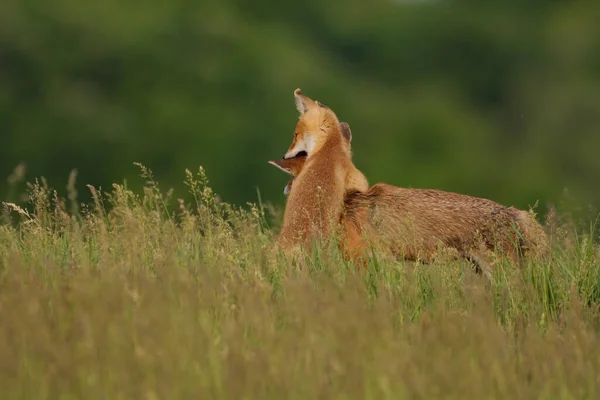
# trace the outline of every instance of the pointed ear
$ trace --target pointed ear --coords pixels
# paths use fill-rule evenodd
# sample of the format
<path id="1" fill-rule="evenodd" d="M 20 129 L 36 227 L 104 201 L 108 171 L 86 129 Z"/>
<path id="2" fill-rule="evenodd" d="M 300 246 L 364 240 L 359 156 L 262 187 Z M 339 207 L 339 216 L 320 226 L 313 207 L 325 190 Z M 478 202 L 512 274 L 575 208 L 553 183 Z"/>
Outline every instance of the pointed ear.
<path id="1" fill-rule="evenodd" d="M 288 160 L 269 160 L 268 163 L 291 175 L 291 171 L 289 168 L 289 162 L 285 162 Z"/>
<path id="2" fill-rule="evenodd" d="M 316 104 L 313 100 L 306 96 L 302 94 L 300 89 L 299 88 L 294 91 L 294 96 L 297 109 L 301 116 L 311 108 L 315 106 L 316 106 Z"/>
<path id="3" fill-rule="evenodd" d="M 340 125 L 340 127 L 342 134 L 346 140 L 350 143 L 352 139 L 352 133 L 349 124 L 345 122 L 341 122 Z"/>

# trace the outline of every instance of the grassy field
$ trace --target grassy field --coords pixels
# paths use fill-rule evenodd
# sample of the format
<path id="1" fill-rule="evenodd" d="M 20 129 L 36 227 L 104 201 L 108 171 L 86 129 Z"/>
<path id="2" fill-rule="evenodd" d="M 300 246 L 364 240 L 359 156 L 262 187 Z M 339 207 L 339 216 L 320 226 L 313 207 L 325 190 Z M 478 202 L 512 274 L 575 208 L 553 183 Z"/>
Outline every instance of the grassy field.
<path id="1" fill-rule="evenodd" d="M 85 207 L 79 204 L 71 181 L 68 199 L 59 199 L 43 181 L 29 186 L 31 207 L 24 209 L 5 203 L 1 212 L 0 239 L 0 389 L 3 399 L 150 399 L 207 398 L 315 399 L 320 398 L 361 399 L 446 398 L 600 399 L 600 247 L 593 244 L 591 230 L 578 230 L 555 215 L 545 222 L 553 244 L 552 260 L 545 265 L 497 266 L 492 283 L 476 274 L 468 263 L 451 261 L 429 265 L 393 262 L 374 256 L 367 271 L 359 271 L 343 262 L 338 254 L 322 252 L 303 268 L 286 265 L 274 249 L 275 228 L 268 226 L 271 209 L 251 204 L 240 210 L 218 201 L 202 170 L 185 178 L 196 202 L 189 205 L 163 194 L 146 169 L 141 168 L 148 183 L 143 193 L 135 194 L 119 184 L 103 194 L 90 186 L 95 201 Z"/>

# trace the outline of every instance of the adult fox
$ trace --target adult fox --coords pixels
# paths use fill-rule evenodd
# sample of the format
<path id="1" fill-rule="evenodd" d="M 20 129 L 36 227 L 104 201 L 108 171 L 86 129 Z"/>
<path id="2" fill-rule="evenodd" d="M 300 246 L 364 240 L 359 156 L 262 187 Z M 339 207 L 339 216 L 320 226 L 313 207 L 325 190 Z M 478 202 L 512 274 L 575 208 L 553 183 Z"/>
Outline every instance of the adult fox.
<path id="1" fill-rule="evenodd" d="M 438 190 L 403 188 L 377 182 L 367 192 L 350 191 L 346 193 L 344 219 L 346 224 L 354 224 L 357 231 L 366 233 L 369 238 L 375 241 L 380 249 L 387 250 L 404 259 L 431 262 L 442 248 L 455 250 L 457 256 L 467 259 L 475 263 L 479 270 L 489 276 L 490 266 L 500 256 L 516 264 L 521 262 L 522 257 L 538 257 L 547 254 L 549 249 L 546 233 L 531 213 L 512 207 L 507 207 L 487 199 Z M 368 215 L 365 219 L 365 211 Z"/>
<path id="2" fill-rule="evenodd" d="M 375 242 L 377 248 L 391 251 L 403 259 L 431 262 L 441 248 L 454 249 L 458 255 L 474 262 L 480 270 L 489 276 L 489 267 L 496 255 L 504 255 L 514 262 L 518 262 L 521 256 L 538 256 L 549 252 L 546 234 L 533 215 L 528 212 L 504 206 L 490 200 L 439 190 L 401 188 L 379 182 L 367 190 L 347 188 L 344 199 L 344 207 L 340 221 L 346 233 L 345 243 L 355 255 L 366 248 L 366 239 Z M 290 193 L 296 177 L 301 173 L 306 162 L 306 157 L 301 155 L 293 158 L 269 162 L 292 175 L 292 179 L 286 186 L 286 191 Z"/>
<path id="3" fill-rule="evenodd" d="M 295 130 L 293 142 L 284 156 L 282 163 L 297 156 L 305 156 L 302 168 L 294 177 L 294 189 L 290 191 L 286 205 L 283 224 L 277 243 L 287 252 L 309 244 L 313 240 L 325 240 L 338 230 L 340 218 L 344 208 L 344 194 L 349 188 L 360 192 L 368 189 L 368 183 L 365 177 L 352 163 L 350 146 L 351 134 L 339 120 L 332 110 L 302 94 L 300 89 L 296 89 L 293 94 L 300 117 Z M 357 235 L 353 232 L 352 237 Z"/>

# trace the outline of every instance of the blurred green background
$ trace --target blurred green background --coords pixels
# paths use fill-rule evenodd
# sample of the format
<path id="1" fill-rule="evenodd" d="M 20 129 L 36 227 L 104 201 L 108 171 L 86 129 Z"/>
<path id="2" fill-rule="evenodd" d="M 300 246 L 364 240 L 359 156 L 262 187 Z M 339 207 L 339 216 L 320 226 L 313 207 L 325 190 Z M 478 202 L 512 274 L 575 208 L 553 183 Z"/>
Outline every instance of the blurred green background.
<path id="1" fill-rule="evenodd" d="M 224 200 L 238 204 L 257 200 L 257 188 L 265 202 L 284 205 L 282 189 L 289 178 L 266 162 L 281 157 L 290 144 L 297 117 L 292 92 L 296 88 L 329 106 L 352 127 L 354 160 L 372 184 L 381 181 L 401 186 L 436 188 L 491 198 L 504 204 L 526 207 L 540 200 L 540 212 L 565 200 L 564 190 L 584 209 L 600 205 L 600 3 L 588 1 L 423 1 L 341 0 L 290 2 L 259 0 L 173 0 L 158 2 L 124 1 L 81 2 L 73 0 L 4 0 L 0 5 L 0 176 L 7 177 L 19 162 L 27 163 L 27 180 L 42 176 L 63 193 L 70 170 L 77 167 L 79 192 L 85 196 L 85 183 L 109 190 L 111 182 L 143 184 L 134 161 L 150 167 L 163 188 L 175 187 L 175 197 L 185 197 L 184 170 L 204 166 L 214 189 Z M 17 200 L 3 179 L 0 199 Z"/>

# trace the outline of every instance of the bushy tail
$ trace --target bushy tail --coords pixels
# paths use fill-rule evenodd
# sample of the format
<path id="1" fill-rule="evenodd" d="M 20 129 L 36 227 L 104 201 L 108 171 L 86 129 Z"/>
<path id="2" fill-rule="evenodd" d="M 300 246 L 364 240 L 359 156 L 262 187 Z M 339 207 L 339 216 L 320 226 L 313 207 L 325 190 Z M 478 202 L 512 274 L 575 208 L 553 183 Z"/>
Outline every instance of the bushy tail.
<path id="1" fill-rule="evenodd" d="M 521 246 L 523 254 L 526 258 L 538 259 L 547 257 L 550 253 L 550 247 L 548 237 L 546 233 L 540 224 L 536 219 L 533 211 L 528 211 L 516 210 L 515 218 L 523 241 Z"/>

